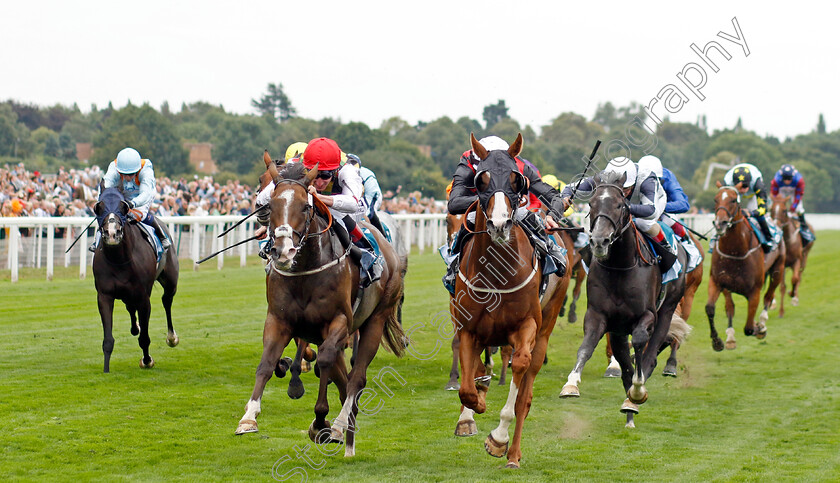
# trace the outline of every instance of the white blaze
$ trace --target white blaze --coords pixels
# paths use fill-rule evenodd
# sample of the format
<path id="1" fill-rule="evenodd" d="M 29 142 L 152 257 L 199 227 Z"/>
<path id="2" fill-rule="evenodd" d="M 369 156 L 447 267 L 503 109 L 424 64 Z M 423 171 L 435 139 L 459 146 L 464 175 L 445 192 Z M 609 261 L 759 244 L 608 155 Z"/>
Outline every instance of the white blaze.
<path id="1" fill-rule="evenodd" d="M 501 228 L 509 218 L 506 207 L 505 200 L 505 195 L 501 192 L 497 192 L 493 195 L 495 200 L 493 210 L 491 214 L 491 221 L 497 228 Z"/>

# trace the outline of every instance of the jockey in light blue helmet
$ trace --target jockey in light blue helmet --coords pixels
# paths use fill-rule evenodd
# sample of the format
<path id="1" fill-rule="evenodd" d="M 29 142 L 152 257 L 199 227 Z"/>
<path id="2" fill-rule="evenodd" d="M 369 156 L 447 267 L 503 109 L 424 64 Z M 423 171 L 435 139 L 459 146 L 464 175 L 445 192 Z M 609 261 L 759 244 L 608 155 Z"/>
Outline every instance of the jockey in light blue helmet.
<path id="1" fill-rule="evenodd" d="M 140 221 L 152 227 L 160 240 L 164 251 L 170 247 L 171 243 L 153 214 L 149 212 L 150 206 L 155 198 L 156 188 L 154 170 L 150 160 L 142 158 L 137 150 L 128 147 L 121 150 L 114 161 L 109 166 L 103 178 L 103 188 L 117 187 L 121 190 L 130 208 L 128 215 L 136 221 Z M 97 232 L 96 242 L 90 247 L 93 252 L 101 235 Z"/>

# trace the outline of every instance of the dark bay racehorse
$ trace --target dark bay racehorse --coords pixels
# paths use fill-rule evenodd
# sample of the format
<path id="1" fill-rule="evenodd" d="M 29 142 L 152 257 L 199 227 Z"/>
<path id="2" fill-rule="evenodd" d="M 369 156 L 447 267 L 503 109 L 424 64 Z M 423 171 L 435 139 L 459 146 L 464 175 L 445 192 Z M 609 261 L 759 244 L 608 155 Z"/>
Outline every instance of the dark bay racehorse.
<path id="1" fill-rule="evenodd" d="M 112 331 L 114 301 L 119 298 L 125 305 L 131 317 L 131 335 L 139 336 L 138 341 L 143 353 L 140 363 L 140 368 L 152 368 L 155 362 L 149 354 L 150 337 L 148 327 L 151 310 L 150 298 L 155 279 L 163 286 L 162 300 L 166 315 L 168 328 L 166 342 L 171 347 L 175 347 L 179 340 L 172 326 L 171 305 L 177 289 L 179 266 L 175 250 L 169 249 L 164 253 L 159 272 L 157 267 L 155 250 L 143 236 L 136 222 L 128 222 L 129 207 L 118 188 L 108 188 L 103 190 L 99 201 L 94 208 L 102 238 L 93 258 L 92 266 L 98 297 L 98 305 L 103 327 L 104 372 L 109 372 L 110 357 L 114 346 Z M 161 224 L 168 237 L 168 230 L 165 225 Z"/>
<path id="2" fill-rule="evenodd" d="M 460 329 L 461 386 L 459 392 L 462 408 L 455 434 L 459 436 L 471 436 L 478 433 L 473 414 L 485 412 L 487 385 L 484 366 L 478 357 L 485 346 L 513 346 L 512 377 L 508 398 L 500 413 L 500 425 L 485 438 L 485 449 L 491 456 L 500 457 L 507 455 L 509 469 L 520 466 L 522 429 L 531 404 L 534 378 L 542 366 L 554 320 L 543 320 L 539 297 L 540 268 L 537 255 L 521 226 L 514 223 L 513 214 L 527 188 L 526 180 L 516 168 L 514 157 L 520 153 L 523 143 L 521 133 L 507 151 L 495 150 L 489 152 L 471 135 L 471 148 L 481 161 L 475 179 L 479 199 L 476 203 L 475 235 L 465 244 L 450 311 L 454 322 Z M 512 441 L 507 430 L 515 418 L 516 425 Z"/>
<path id="3" fill-rule="evenodd" d="M 709 323 L 713 349 L 718 352 L 724 350 L 724 344 L 719 337 L 714 325 L 715 304 L 720 294 L 723 293 L 728 321 L 726 348 L 734 350 L 737 346 L 732 325 L 734 314 L 734 303 L 731 296 L 733 292 L 742 295 L 748 299 L 748 311 L 744 331 L 745 335 L 762 339 L 766 337 L 766 323 L 769 318 L 768 312 L 776 289 L 784 273 L 785 255 L 784 239 L 772 252 L 764 254 L 760 244 L 740 206 L 739 192 L 734 187 L 724 186 L 717 182 L 719 190 L 715 198 L 715 218 L 713 222 L 717 239 L 713 248 L 708 291 L 708 300 L 705 308 Z M 763 309 L 756 325 L 755 316 L 761 297 L 762 286 L 768 275 L 770 279 L 764 298 Z"/>
<path id="4" fill-rule="evenodd" d="M 314 420 L 309 429 L 309 437 L 317 443 L 345 442 L 345 456 L 355 455 L 354 434 L 360 393 L 367 383 L 366 371 L 383 340 L 393 353 L 401 355 L 404 349 L 404 336 L 397 319 L 397 312 L 403 289 L 404 262 L 376 228 L 371 230 L 380 246 L 384 264 L 382 277 L 359 294 L 359 267 L 348 258 L 349 249 L 343 248 L 334 233 L 333 220 L 329 211 L 319 199 L 308 193 L 308 187 L 318 174 L 317 166 L 307 173 L 301 162 L 285 165 L 282 176 L 266 154 L 266 165 L 276 185 L 271 199 L 269 232 L 274 238 L 266 280 L 268 309 L 263 335 L 263 354 L 257 370 L 254 389 L 235 434 L 256 432 L 263 390 L 290 340 L 296 337 L 318 345 L 317 364 L 320 380 Z M 342 404 L 341 412 L 331 425 L 326 418 L 328 413 L 327 386 L 330 381 L 336 384 Z M 355 362 L 348 376 L 343 351 L 351 335 L 359 330 L 359 344 Z"/>
<path id="5" fill-rule="evenodd" d="M 790 294 L 792 298 L 791 302 L 793 306 L 798 306 L 799 302 L 798 292 L 801 281 L 801 276 L 806 264 L 808 254 L 812 248 L 813 242 L 804 247 L 800 232 L 800 221 L 789 216 L 790 196 L 774 196 L 771 212 L 773 218 L 782 229 L 786 248 L 785 261 L 785 269 L 789 268 L 792 270 L 791 289 Z M 784 299 L 786 291 L 785 277 L 780 280 L 779 301 L 779 318 L 784 317 Z M 808 225 L 813 234 L 813 228 Z"/>
<path id="6" fill-rule="evenodd" d="M 627 427 L 635 427 L 633 416 L 648 397 L 644 384 L 654 369 L 658 353 L 669 345 L 666 341 L 672 317 L 685 289 L 685 274 L 680 274 L 679 278 L 666 284 L 663 300 L 659 301 L 662 273 L 653 260 L 654 255 L 633 222 L 622 189 L 627 175 L 603 172 L 595 177 L 595 188 L 590 201 L 590 241 L 593 257 L 587 281 L 587 295 L 588 305 L 584 320 L 584 339 L 578 351 L 576 364 L 561 392 L 561 397 L 577 394 L 583 368 L 604 333 L 609 332 L 610 342 L 621 368 L 622 380 L 627 397 L 620 410 L 627 414 Z M 632 335 L 632 343 L 635 353 L 635 367 L 630 355 L 627 335 Z M 680 247 L 679 260 L 685 266 L 685 252 Z"/>

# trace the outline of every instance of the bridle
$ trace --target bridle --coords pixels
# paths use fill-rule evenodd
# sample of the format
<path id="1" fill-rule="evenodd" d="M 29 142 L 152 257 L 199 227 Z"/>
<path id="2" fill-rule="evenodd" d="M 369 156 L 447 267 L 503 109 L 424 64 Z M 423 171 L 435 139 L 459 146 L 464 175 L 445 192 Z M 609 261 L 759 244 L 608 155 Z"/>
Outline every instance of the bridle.
<path id="1" fill-rule="evenodd" d="M 609 221 L 614 228 L 614 229 L 608 238 L 608 246 L 610 246 L 623 235 L 623 233 L 632 225 L 632 219 L 629 215 L 629 208 L 624 193 L 624 189 L 617 185 L 608 183 L 598 184 L 593 192 L 593 198 L 598 190 L 602 188 L 613 188 L 618 190 L 620 198 L 623 200 L 623 205 L 619 216 L 622 217 L 627 213 L 627 221 L 619 228 L 619 223 L 606 214 L 600 213 L 590 220 L 590 233 L 591 233 L 597 220 L 602 217 Z"/>
<path id="2" fill-rule="evenodd" d="M 714 220 L 713 224 L 718 232 L 726 232 L 745 219 L 743 217 L 736 220 L 735 219 L 740 211 L 740 207 L 739 203 L 740 193 L 738 193 L 736 188 L 736 197 L 734 201 L 729 204 L 735 204 L 736 209 L 733 214 L 728 207 L 720 206 L 716 207 L 715 212 L 715 216 L 716 218 L 719 211 L 724 211 L 728 218 L 719 225 L 717 219 Z M 719 192 L 725 189 L 735 189 L 728 186 L 724 186 L 719 188 Z"/>

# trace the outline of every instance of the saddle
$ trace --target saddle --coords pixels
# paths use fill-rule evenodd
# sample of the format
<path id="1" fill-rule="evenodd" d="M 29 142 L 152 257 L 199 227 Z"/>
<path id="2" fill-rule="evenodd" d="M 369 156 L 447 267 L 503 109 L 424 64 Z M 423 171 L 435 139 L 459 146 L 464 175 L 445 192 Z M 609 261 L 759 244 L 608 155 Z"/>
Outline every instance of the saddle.
<path id="1" fill-rule="evenodd" d="M 143 234 L 143 238 L 152 246 L 156 256 L 156 275 L 160 274 L 163 268 L 163 248 L 161 242 L 155 233 L 155 229 L 141 222 L 135 222 L 141 229 L 141 233 Z"/>
<path id="2" fill-rule="evenodd" d="M 767 224 L 770 230 L 772 237 L 772 239 L 768 241 L 764 235 L 758 222 L 753 216 L 748 216 L 747 218 L 753 231 L 762 245 L 770 244 L 772 250 L 778 247 L 782 239 L 783 234 L 781 229 L 779 229 L 775 222 L 771 222 L 769 219 Z"/>

